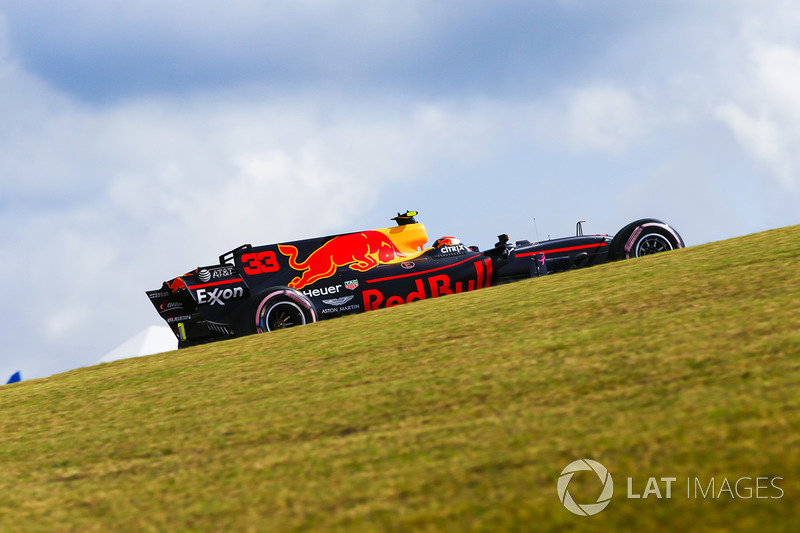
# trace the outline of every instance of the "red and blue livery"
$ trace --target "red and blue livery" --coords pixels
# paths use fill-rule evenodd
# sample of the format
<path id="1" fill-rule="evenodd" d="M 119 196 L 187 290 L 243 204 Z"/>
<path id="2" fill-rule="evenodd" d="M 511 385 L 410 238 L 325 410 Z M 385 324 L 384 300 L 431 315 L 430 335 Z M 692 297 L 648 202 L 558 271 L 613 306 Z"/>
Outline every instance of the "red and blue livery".
<path id="1" fill-rule="evenodd" d="M 500 235 L 494 247 L 486 250 L 466 246 L 453 236 L 442 237 L 429 246 L 426 228 L 415 219 L 417 212 L 410 211 L 393 218 L 397 226 L 262 246 L 243 245 L 220 256 L 217 264 L 201 267 L 163 283 L 160 289 L 146 292 L 160 316 L 169 324 L 179 341 L 179 347 L 293 327 L 347 314 L 375 310 L 420 300 L 475 290 L 503 283 L 681 248 L 685 246 L 679 233 L 663 221 L 644 218 L 627 225 L 615 235 L 584 235 L 579 222 L 574 236 L 541 242 L 519 241 L 511 244 L 507 235 Z"/>

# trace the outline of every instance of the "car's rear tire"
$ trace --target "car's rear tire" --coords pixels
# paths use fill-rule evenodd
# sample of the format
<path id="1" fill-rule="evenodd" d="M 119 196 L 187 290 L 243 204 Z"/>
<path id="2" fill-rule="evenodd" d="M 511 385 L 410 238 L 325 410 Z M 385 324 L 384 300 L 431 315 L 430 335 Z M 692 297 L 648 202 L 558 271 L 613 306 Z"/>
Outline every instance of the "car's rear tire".
<path id="1" fill-rule="evenodd" d="M 609 260 L 615 260 L 628 259 L 672 250 L 685 247 L 684 241 L 678 232 L 662 221 L 654 219 L 641 219 L 627 225 L 616 234 L 609 247 Z"/>
<path id="2" fill-rule="evenodd" d="M 262 333 L 317 322 L 317 314 L 313 304 L 310 300 L 297 290 L 286 287 L 274 287 L 264 295 L 257 306 L 254 314 L 256 333 Z"/>

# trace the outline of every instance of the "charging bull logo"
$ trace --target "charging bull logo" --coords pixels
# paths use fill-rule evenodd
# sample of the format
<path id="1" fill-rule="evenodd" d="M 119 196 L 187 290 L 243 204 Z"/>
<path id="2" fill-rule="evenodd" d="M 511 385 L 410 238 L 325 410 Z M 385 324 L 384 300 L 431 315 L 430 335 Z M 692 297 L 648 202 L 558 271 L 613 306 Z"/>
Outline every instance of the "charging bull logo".
<path id="1" fill-rule="evenodd" d="M 289 286 L 296 289 L 300 289 L 319 280 L 333 276 L 339 267 L 349 266 L 353 270 L 364 272 L 382 264 L 391 262 L 396 259 L 405 257 L 386 234 L 375 230 L 338 236 L 333 238 L 314 251 L 302 262 L 297 261 L 298 251 L 296 247 L 289 245 L 279 245 L 278 248 L 281 253 L 289 258 L 289 263 L 292 268 L 299 271 L 304 271 L 302 275 L 293 279 Z"/>
<path id="2" fill-rule="evenodd" d="M 182 278 L 178 277 L 170 282 L 165 282 L 166 286 L 173 292 L 176 292 L 182 289 L 186 289 L 186 285 Z"/>

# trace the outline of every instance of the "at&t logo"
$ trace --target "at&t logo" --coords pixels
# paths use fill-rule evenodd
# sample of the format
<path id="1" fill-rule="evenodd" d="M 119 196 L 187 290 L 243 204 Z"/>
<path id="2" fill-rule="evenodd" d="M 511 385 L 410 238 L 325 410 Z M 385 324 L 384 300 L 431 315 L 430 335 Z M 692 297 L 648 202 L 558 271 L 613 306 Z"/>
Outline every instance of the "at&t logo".
<path id="1" fill-rule="evenodd" d="M 606 508 L 610 502 L 613 495 L 613 481 L 611 476 L 607 469 L 601 464 L 590 459 L 582 459 L 573 462 L 563 469 L 558 480 L 557 486 L 559 499 L 568 510 L 577 515 L 584 516 L 589 516 L 597 514 Z M 577 471 L 593 471 L 599 478 L 602 484 L 602 492 L 595 503 L 579 504 L 574 501 L 568 490 L 568 486 L 574 475 Z"/>

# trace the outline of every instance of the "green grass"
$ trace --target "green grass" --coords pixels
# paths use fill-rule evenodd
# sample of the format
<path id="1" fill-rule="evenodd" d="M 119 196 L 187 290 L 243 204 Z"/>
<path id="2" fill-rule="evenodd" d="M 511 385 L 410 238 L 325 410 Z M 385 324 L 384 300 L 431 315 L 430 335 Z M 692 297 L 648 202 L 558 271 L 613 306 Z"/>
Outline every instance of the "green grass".
<path id="1" fill-rule="evenodd" d="M 0 387 L 0 531 L 546 531 L 583 530 L 800 531 L 800 282 L 800 225 L 669 253 L 442 298 L 278 332 L 86 368 L 47 378 Z M 567 463 L 589 457 L 607 466 L 615 481 L 614 497 L 606 511 L 591 517 L 574 516 L 559 503 L 555 483 Z M 732 483 L 743 477 L 778 477 L 783 496 L 772 487 L 757 498 L 686 498 L 686 479 Z M 641 494 L 649 477 L 677 477 L 671 499 L 627 499 L 627 477 L 633 478 L 633 491 Z M 569 488 L 578 503 L 592 503 L 599 494 L 599 481 L 580 473 Z"/>

